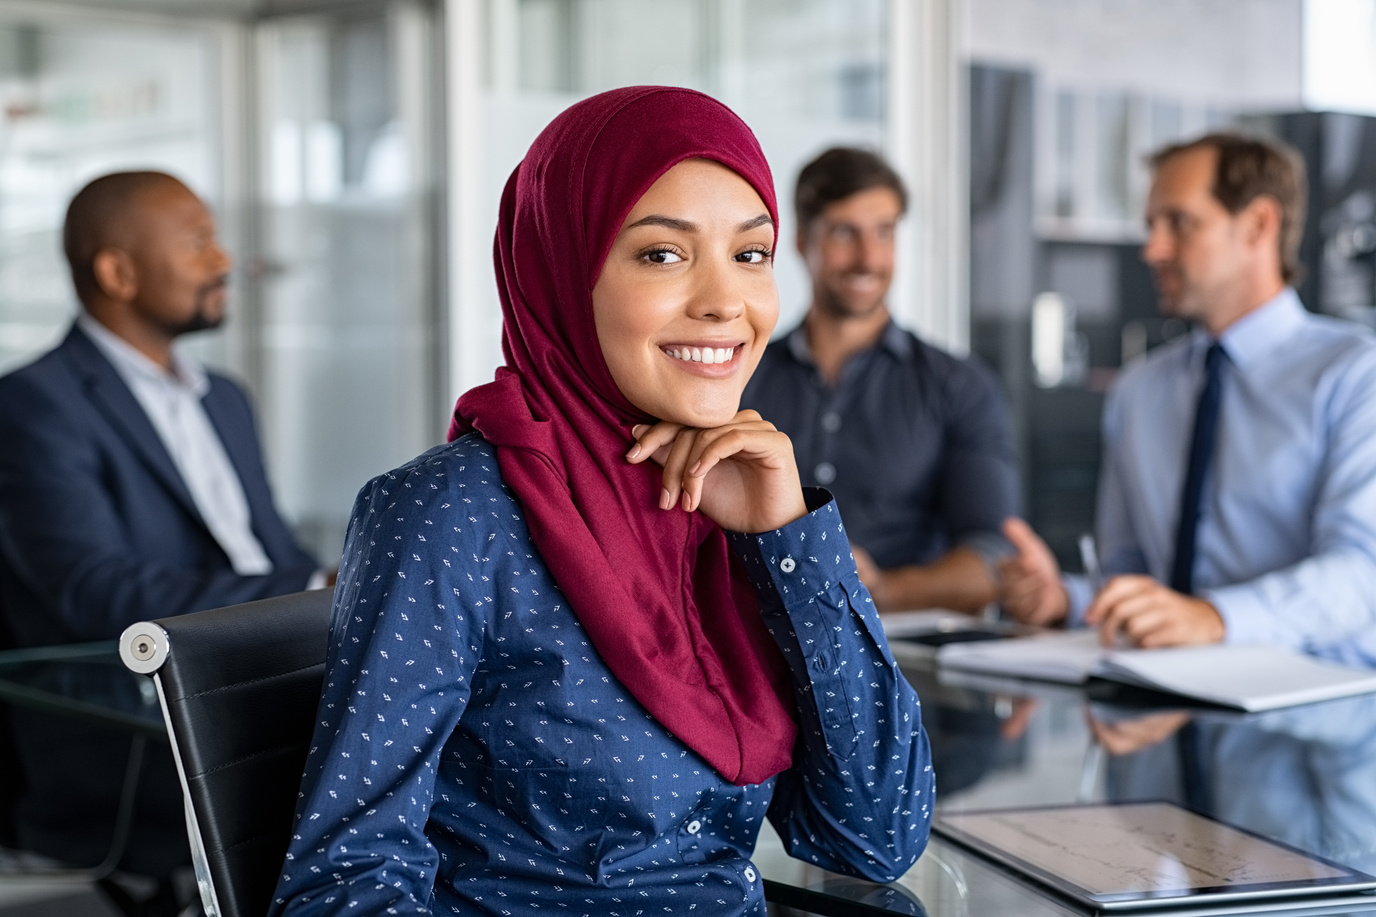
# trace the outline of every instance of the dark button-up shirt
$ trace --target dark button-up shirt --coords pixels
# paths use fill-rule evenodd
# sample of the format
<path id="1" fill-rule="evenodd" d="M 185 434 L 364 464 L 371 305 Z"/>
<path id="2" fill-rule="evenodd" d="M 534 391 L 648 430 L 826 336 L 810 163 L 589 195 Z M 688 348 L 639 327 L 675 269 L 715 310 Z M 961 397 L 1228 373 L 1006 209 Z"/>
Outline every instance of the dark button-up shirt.
<path id="1" fill-rule="evenodd" d="M 791 672 L 800 728 L 791 768 L 759 785 L 733 786 L 651 716 L 603 663 L 531 540 L 520 505 L 502 482 L 492 446 L 472 433 L 369 483 L 356 504 L 341 565 L 323 695 L 288 857 L 270 915 L 297 917 L 350 914 L 764 915 L 762 881 L 749 859 L 766 812 L 792 855 L 823 867 L 887 882 L 908 868 L 925 845 L 933 803 L 933 775 L 917 697 L 899 672 L 856 570 L 835 504 L 825 492 L 810 494 L 811 513 L 777 531 L 729 538 L 759 597 L 763 617 Z"/>
<path id="2" fill-rule="evenodd" d="M 792 439 L 803 483 L 824 486 L 833 492 L 853 541 L 870 553 L 881 568 L 930 563 L 957 546 L 969 547 L 990 562 L 1007 549 L 999 532 L 1002 519 L 1019 512 L 1017 465 L 1005 400 L 993 372 L 973 359 L 961 359 L 925 343 L 891 322 L 876 346 L 849 359 L 834 387 L 827 385 L 811 358 L 803 326 L 770 344 L 744 394 L 743 407 L 755 409 Z"/>

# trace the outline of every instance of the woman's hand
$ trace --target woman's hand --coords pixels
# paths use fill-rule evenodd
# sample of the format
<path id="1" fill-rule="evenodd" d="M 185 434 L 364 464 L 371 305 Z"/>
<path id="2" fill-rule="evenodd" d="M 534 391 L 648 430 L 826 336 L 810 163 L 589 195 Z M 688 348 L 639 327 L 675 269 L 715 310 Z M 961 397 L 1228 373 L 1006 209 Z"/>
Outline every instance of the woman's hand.
<path id="1" fill-rule="evenodd" d="M 636 440 L 625 458 L 635 465 L 651 458 L 663 468 L 660 509 L 669 510 L 679 507 L 686 511 L 700 510 L 724 529 L 743 532 L 760 532 L 779 528 L 805 515 L 807 511 L 790 439 L 752 410 L 739 411 L 729 423 L 708 430 L 667 422 L 637 426 L 631 431 Z"/>

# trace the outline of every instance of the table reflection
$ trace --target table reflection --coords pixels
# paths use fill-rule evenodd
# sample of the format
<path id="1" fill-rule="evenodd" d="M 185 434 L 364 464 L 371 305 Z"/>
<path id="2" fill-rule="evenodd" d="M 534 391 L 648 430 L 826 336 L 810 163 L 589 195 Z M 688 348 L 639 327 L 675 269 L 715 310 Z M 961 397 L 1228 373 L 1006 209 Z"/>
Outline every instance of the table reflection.
<path id="1" fill-rule="evenodd" d="M 1368 695 L 1260 714 L 1243 714 L 1193 706 L 1157 693 L 1083 688 L 938 670 L 931 654 L 908 653 L 899 660 L 922 700 L 937 772 L 938 810 L 951 811 L 1081 802 L 1162 799 L 1188 804 L 1188 784 L 1208 804 L 1195 807 L 1226 822 L 1364 872 L 1376 873 L 1376 696 Z M 850 900 L 870 906 L 858 913 L 924 913 L 933 917 L 982 914 L 1082 915 L 1082 908 L 936 836 L 917 865 L 884 895 L 877 887 L 790 861 L 767 834 L 755 856 L 763 876 L 826 896 L 816 913 Z M 1376 916 L 1376 899 L 1368 906 L 1309 903 L 1303 913 Z"/>
<path id="2" fill-rule="evenodd" d="M 1105 788 L 1107 798 L 1116 801 L 1163 798 L 1186 803 L 1193 766 L 1204 786 L 1201 810 L 1217 818 L 1368 873 L 1376 873 L 1376 694 L 1252 715 L 1210 711 L 1125 712 L 1108 707 L 1091 706 L 1088 715 L 1109 752 Z M 1136 748 L 1122 740 L 1135 731 Z"/>
<path id="3" fill-rule="evenodd" d="M 117 642 L 105 641 L 96 643 L 0 651 L 0 700 L 28 710 L 82 720 L 167 741 L 155 688 L 151 680 L 130 672 L 119 660 Z"/>

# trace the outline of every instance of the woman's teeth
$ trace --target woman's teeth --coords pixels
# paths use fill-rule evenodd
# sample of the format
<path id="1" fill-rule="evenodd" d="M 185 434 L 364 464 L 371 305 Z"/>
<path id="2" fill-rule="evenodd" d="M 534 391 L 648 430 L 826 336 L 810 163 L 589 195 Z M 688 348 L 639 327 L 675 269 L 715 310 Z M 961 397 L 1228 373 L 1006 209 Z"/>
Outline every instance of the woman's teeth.
<path id="1" fill-rule="evenodd" d="M 688 347 L 664 347 L 664 352 L 670 356 L 680 360 L 707 364 L 726 363 L 734 356 L 735 348 L 712 348 Z"/>

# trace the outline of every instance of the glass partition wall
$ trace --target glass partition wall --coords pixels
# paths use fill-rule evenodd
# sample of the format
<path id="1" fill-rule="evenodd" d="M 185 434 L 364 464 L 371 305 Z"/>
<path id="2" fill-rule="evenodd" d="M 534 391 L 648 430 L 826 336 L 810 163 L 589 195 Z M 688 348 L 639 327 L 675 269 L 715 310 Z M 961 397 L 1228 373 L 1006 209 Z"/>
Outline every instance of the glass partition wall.
<path id="1" fill-rule="evenodd" d="M 222 241 L 236 261 L 226 326 L 185 341 L 206 362 L 240 377 L 255 395 L 269 470 L 284 514 L 327 566 L 337 561 L 353 496 L 364 481 L 444 438 L 448 395 L 440 399 L 443 334 L 434 249 L 440 237 L 433 152 L 443 130 L 434 105 L 441 83 L 435 3 L 394 1 L 319 5 L 296 17 L 207 19 L 205 2 L 166 3 L 159 14 L 0 1 L 0 372 L 14 368 L 57 343 L 78 310 L 61 250 L 60 231 L 66 203 L 82 184 L 101 173 L 130 168 L 157 168 L 178 175 L 209 202 L 220 223 Z"/>
<path id="2" fill-rule="evenodd" d="M 224 48 L 234 32 L 228 25 L 57 12 L 40 7 L 0 5 L 0 373 L 12 369 L 59 342 L 77 309 L 61 247 L 61 226 L 68 199 L 88 179 L 123 167 L 160 168 L 177 174 L 223 214 L 226 201 L 221 148 L 223 126 L 216 117 Z"/>
<path id="3" fill-rule="evenodd" d="M 394 1 L 380 6 L 262 22 L 255 36 L 257 83 L 256 118 L 259 206 L 253 275 L 257 296 L 255 372 L 263 392 L 262 421 L 280 505 L 322 557 L 337 559 L 353 496 L 369 477 L 396 466 L 445 437 L 448 406 L 440 400 L 439 351 L 443 338 L 434 252 L 438 231 L 432 151 L 440 133 L 434 112 L 437 50 L 430 6 Z"/>

